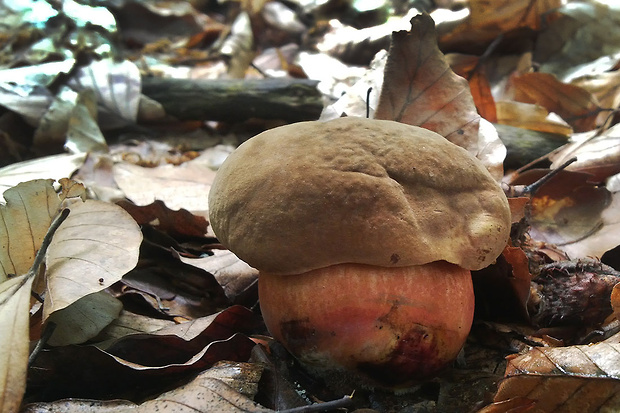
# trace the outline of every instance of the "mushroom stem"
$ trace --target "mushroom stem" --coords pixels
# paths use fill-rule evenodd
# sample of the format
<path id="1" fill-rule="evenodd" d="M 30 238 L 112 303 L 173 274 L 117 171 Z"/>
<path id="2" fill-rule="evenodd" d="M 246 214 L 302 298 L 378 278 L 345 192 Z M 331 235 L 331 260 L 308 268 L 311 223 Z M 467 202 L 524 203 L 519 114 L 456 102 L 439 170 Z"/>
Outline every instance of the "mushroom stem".
<path id="1" fill-rule="evenodd" d="M 264 320 L 271 334 L 279 341 L 304 365 L 312 371 L 320 374 L 322 370 L 354 372 L 364 383 L 386 387 L 402 387 L 432 376 L 456 358 L 470 331 L 474 309 L 474 297 L 470 271 L 441 260 L 424 265 L 390 268 L 359 264 L 341 264 L 314 270 L 298 275 L 277 275 L 259 272 L 259 297 Z"/>

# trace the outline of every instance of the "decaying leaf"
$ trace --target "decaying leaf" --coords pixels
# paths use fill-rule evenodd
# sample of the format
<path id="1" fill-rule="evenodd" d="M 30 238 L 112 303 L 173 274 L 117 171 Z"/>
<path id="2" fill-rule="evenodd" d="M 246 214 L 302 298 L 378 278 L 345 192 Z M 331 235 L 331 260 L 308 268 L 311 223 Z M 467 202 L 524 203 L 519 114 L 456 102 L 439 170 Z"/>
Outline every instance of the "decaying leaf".
<path id="1" fill-rule="evenodd" d="M 257 289 L 258 271 L 250 266 L 239 258 L 229 250 L 214 250 L 213 255 L 203 258 L 179 258 L 185 263 L 204 269 L 214 276 L 223 289 L 226 295 L 232 303 L 245 305 L 251 307 L 256 303 L 257 295 Z"/>
<path id="2" fill-rule="evenodd" d="M 23 275 L 4 281 L 0 283 L 0 335 L 0 412 L 15 412 L 19 409 L 26 386 L 26 378 L 29 350 L 29 314 L 31 286 L 34 278 Z"/>
<path id="3" fill-rule="evenodd" d="M 505 149 L 492 125 L 483 124 L 475 106 L 467 81 L 454 73 L 449 66 L 443 54 L 438 48 L 434 23 L 431 17 L 425 14 L 414 17 L 411 21 L 412 27 L 410 31 L 401 31 L 393 33 L 388 59 L 385 70 L 383 86 L 375 118 L 392 120 L 423 127 L 438 133 L 454 143 L 466 149 L 481 160 L 493 175 L 499 180 L 503 174 L 502 162 L 505 156 Z"/>
<path id="4" fill-rule="evenodd" d="M 35 180 L 20 184 L 5 191 L 3 195 L 7 205 L 0 205 L 0 283 L 6 281 L 10 274 L 17 275 L 25 274 L 32 266 L 34 258 L 53 219 L 58 213 L 60 206 L 60 201 L 54 190 L 51 180 Z"/>
<path id="5" fill-rule="evenodd" d="M 533 401 L 534 407 L 527 412 L 580 412 L 585 413 L 590 412 L 617 411 L 620 406 L 620 344 L 603 342 L 592 345 L 561 347 L 537 347 L 525 354 L 509 358 L 505 376 L 494 399 L 495 403 L 521 397 Z"/>
<path id="6" fill-rule="evenodd" d="M 119 280 L 137 264 L 139 248 L 142 238 L 142 234 L 138 226 L 128 213 L 116 205 L 99 201 L 89 200 L 85 202 L 78 201 L 71 206 L 71 214 L 59 228 L 49 248 L 47 256 L 47 283 L 43 317 L 44 321 L 53 312 L 64 308 L 88 294 L 101 291 Z"/>

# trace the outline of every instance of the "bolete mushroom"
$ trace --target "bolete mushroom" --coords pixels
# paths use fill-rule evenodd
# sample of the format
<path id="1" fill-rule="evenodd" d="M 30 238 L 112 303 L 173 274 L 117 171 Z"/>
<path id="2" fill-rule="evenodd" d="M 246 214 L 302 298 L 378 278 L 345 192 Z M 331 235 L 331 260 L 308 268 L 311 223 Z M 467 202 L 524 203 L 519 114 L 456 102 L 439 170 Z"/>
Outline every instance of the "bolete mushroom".
<path id="1" fill-rule="evenodd" d="M 474 299 L 470 270 L 482 269 L 495 261 L 507 243 L 510 227 L 510 212 L 505 194 L 478 159 L 433 131 L 392 121 L 354 118 L 341 118 L 326 122 L 304 122 L 271 129 L 246 141 L 226 159 L 218 172 L 209 195 L 209 213 L 212 227 L 221 243 L 259 271 L 259 300 L 267 330 L 310 370 L 325 376 L 334 373 L 359 379 L 371 385 L 397 387 L 431 377 L 456 358 L 469 333 L 473 317 Z"/>

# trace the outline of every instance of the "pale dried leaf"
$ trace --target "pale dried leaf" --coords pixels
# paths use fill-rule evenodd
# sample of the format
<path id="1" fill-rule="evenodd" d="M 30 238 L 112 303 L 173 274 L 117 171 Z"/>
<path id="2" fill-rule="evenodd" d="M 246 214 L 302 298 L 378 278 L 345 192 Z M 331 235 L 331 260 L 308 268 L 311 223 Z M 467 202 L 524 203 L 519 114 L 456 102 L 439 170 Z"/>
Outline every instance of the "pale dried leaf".
<path id="1" fill-rule="evenodd" d="M 136 65 L 128 60 L 116 62 L 112 59 L 103 59 L 79 70 L 69 84 L 78 91 L 90 89 L 95 92 L 100 108 L 100 125 L 110 128 L 127 125 L 136 121 L 139 107 L 141 86 L 141 79 L 139 70 Z"/>
<path id="2" fill-rule="evenodd" d="M 566 169 L 576 171 L 589 173 L 593 176 L 592 180 L 598 182 L 604 182 L 609 176 L 620 173 L 620 125 L 616 125 L 611 128 L 599 134 L 594 131 L 580 134 L 576 134 L 571 137 L 572 142 L 550 156 L 552 162 L 551 169 L 557 168 L 573 157 L 577 157 L 577 161 L 568 166 Z"/>
<path id="3" fill-rule="evenodd" d="M 540 71 L 555 74 L 559 79 L 566 81 L 583 74 L 601 73 L 614 67 L 620 57 L 620 9 L 617 2 L 568 2 L 557 10 L 559 18 L 549 19 L 549 23 L 538 37 L 535 49 L 535 61 L 541 62 Z"/>
<path id="4" fill-rule="evenodd" d="M 154 400 L 148 401 L 139 406 L 136 412 L 150 412 L 154 411 L 200 413 L 216 412 L 245 413 L 249 412 L 266 413 L 273 411 L 262 406 L 252 400 L 246 395 L 240 392 L 240 388 L 231 387 L 230 374 L 233 379 L 250 371 L 253 375 L 253 380 L 257 383 L 262 371 L 256 371 L 258 365 L 245 363 L 236 363 L 236 367 L 231 366 L 228 370 L 227 377 L 223 377 L 219 368 L 212 368 L 202 373 L 195 379 L 186 385 L 161 395 Z"/>
<path id="5" fill-rule="evenodd" d="M 200 157 L 179 166 L 168 165 L 152 168 L 147 168 L 129 164 L 116 164 L 113 169 L 115 181 L 128 198 L 138 205 L 144 206 L 152 203 L 156 200 L 162 200 L 168 208 L 176 210 L 183 208 L 192 212 L 208 210 L 208 193 L 216 173 L 204 164 L 204 160 Z"/>
<path id="6" fill-rule="evenodd" d="M 66 307 L 86 295 L 103 290 L 119 280 L 137 264 L 139 249 L 142 238 L 142 234 L 137 224 L 129 214 L 117 205 L 90 200 L 71 205 L 71 213 L 58 229 L 48 250 L 47 259 L 47 291 L 43 314 L 44 320 L 53 312 Z"/>
<path id="7" fill-rule="evenodd" d="M 118 318 L 112 321 L 102 332 L 97 338 L 103 341 L 108 340 L 115 340 L 131 334 L 151 333 L 168 326 L 175 325 L 175 322 L 170 320 L 155 318 L 122 310 Z"/>
<path id="8" fill-rule="evenodd" d="M 376 55 L 369 67 L 354 85 L 347 89 L 336 102 L 324 108 L 319 120 L 329 120 L 344 116 L 366 117 L 367 111 L 370 118 L 373 118 L 379 99 L 383 82 L 383 75 L 387 58 L 387 53 L 384 49 Z"/>
<path id="9" fill-rule="evenodd" d="M 56 326 L 52 335 L 48 341 L 48 345 L 58 346 L 84 343 L 96 336 L 117 317 L 122 309 L 122 303 L 118 300 L 106 292 L 102 291 L 90 294 L 80 299 L 68 306 L 51 314 L 48 319 L 48 323 L 53 322 Z"/>
<path id="10" fill-rule="evenodd" d="M 81 154 L 62 154 L 39 158 L 10 165 L 0 169 L 0 192 L 4 192 L 5 190 L 22 182 L 30 181 L 36 179 L 49 179 L 58 180 L 62 178 L 69 177 L 83 164 L 87 156 L 83 153 Z"/>
<path id="11" fill-rule="evenodd" d="M 80 92 L 75 107 L 74 105 L 70 118 L 66 138 L 65 148 L 71 153 L 94 152 L 107 152 L 108 148 L 105 138 L 102 133 L 97 124 L 97 106 L 95 94 L 92 90 L 87 89 Z"/>
<path id="12" fill-rule="evenodd" d="M 29 349 L 29 317 L 30 295 L 33 278 L 24 275 L 4 281 L 0 285 L 0 337 L 0 412 L 14 412 L 18 411 L 26 386 L 26 378 Z"/>
<path id="13" fill-rule="evenodd" d="M 53 188 L 51 180 L 35 180 L 20 184 L 5 191 L 3 195 L 7 205 L 0 204 L 0 282 L 5 282 L 10 274 L 20 275 L 26 273 L 32 265 L 36 253 L 39 249 L 53 219 L 58 213 L 60 206 L 60 201 Z"/>

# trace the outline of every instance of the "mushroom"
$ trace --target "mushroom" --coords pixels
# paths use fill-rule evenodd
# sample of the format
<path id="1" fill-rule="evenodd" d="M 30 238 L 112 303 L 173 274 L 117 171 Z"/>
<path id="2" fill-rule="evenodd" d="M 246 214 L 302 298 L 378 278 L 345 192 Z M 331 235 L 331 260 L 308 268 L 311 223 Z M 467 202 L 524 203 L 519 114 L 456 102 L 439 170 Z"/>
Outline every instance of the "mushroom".
<path id="1" fill-rule="evenodd" d="M 474 309 L 474 297 L 470 271 L 487 267 L 500 255 L 509 237 L 510 213 L 505 194 L 480 161 L 464 149 L 429 130 L 392 121 L 346 117 L 328 121 L 301 122 L 268 130 L 243 143 L 226 159 L 217 174 L 209 196 L 209 217 L 218 241 L 259 271 L 259 302 L 267 330 L 310 371 L 320 375 L 350 378 L 369 385 L 397 388 L 432 377 L 457 357 L 470 331 Z"/>

